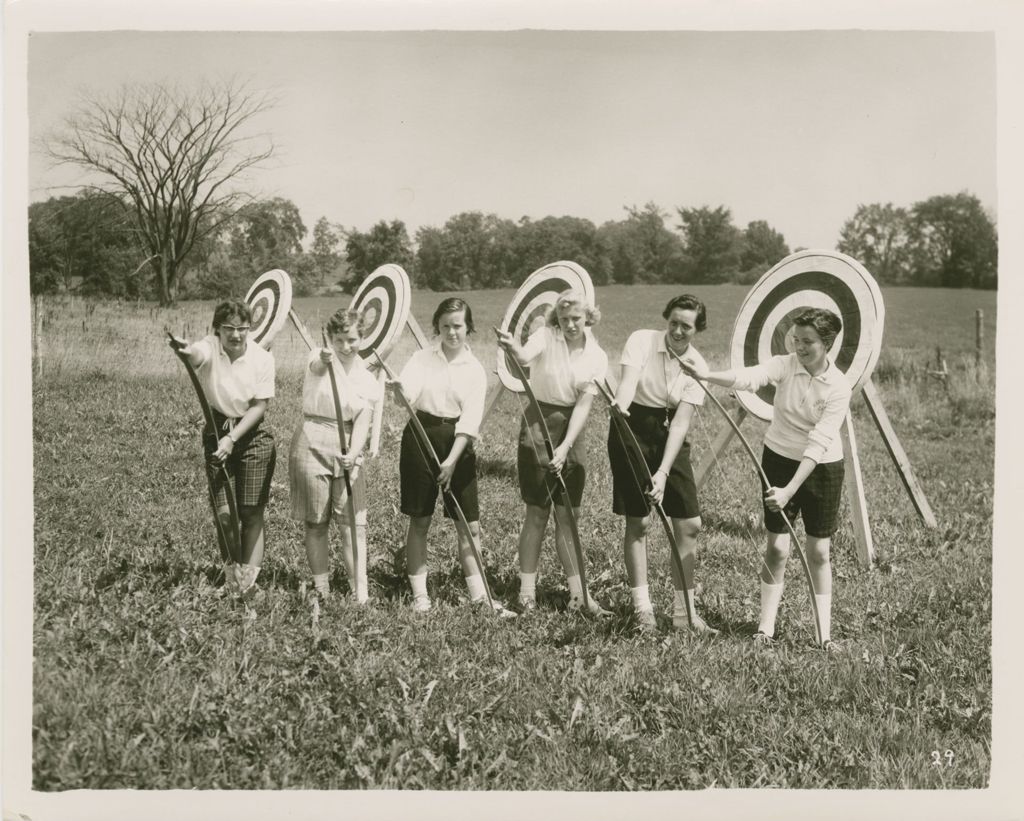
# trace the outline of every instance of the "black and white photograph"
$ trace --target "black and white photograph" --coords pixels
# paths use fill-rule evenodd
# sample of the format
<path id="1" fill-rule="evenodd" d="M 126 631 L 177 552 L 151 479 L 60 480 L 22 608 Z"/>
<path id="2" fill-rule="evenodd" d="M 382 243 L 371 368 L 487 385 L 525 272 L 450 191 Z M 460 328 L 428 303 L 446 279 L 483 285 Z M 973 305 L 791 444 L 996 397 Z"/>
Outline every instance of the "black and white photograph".
<path id="1" fill-rule="evenodd" d="M 632 818 L 648 813 L 724 818 L 1024 818 L 1020 652 L 1020 434 L 1015 430 L 1020 291 L 1022 15 L 1009 4 L 694 4 L 336 3 L 74 4 L 36 0 L 5 5 L 3 368 L 3 819 L 196 818 Z"/>

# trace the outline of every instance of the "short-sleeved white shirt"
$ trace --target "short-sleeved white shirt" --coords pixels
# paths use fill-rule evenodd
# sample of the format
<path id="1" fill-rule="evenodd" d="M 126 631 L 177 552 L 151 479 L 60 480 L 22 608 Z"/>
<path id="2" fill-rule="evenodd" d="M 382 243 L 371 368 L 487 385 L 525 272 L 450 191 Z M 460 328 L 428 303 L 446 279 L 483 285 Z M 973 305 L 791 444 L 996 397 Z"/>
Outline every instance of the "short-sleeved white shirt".
<path id="1" fill-rule="evenodd" d="M 681 401 L 697 406 L 703 405 L 704 391 L 698 383 L 684 372 L 667 347 L 664 330 L 638 330 L 631 334 L 626 343 L 620 360 L 622 365 L 639 369 L 640 373 L 636 391 L 633 401 L 644 406 L 658 408 L 676 408 Z M 702 356 L 691 343 L 681 357 L 694 360 L 699 366 L 706 367 Z"/>
<path id="2" fill-rule="evenodd" d="M 843 457 L 839 429 L 848 411 L 851 394 L 850 384 L 846 377 L 830 359 L 822 374 L 813 377 L 803 366 L 795 353 L 775 356 L 756 366 L 736 370 L 734 388 L 747 391 L 756 391 L 771 382 L 776 385 L 772 420 L 764 439 L 765 445 L 782 456 L 798 461 L 805 457 L 820 463 L 840 461 Z"/>
<path id="3" fill-rule="evenodd" d="M 400 379 L 406 396 L 414 408 L 444 418 L 459 418 L 454 432 L 476 438 L 479 433 L 487 387 L 487 376 L 483 367 L 467 345 L 450 362 L 442 349 L 440 341 L 432 346 L 416 351 L 402 369 Z"/>
<path id="4" fill-rule="evenodd" d="M 226 417 L 239 418 L 243 416 L 253 399 L 269 399 L 275 396 L 275 361 L 272 354 L 253 342 L 247 340 L 246 349 L 233 363 L 222 347 L 218 336 L 211 334 L 192 344 L 192 351 L 201 358 L 201 363 L 195 368 L 210 405 Z"/>
<path id="5" fill-rule="evenodd" d="M 359 412 L 375 403 L 381 394 L 380 386 L 368 369 L 361 356 L 356 356 L 349 371 L 346 372 L 336 357 L 332 359 L 330 365 L 334 370 L 337 382 L 343 421 L 352 421 Z M 303 413 L 332 419 L 336 417 L 331 384 L 330 375 L 326 370 L 319 376 L 311 371 L 309 365 L 320 361 L 320 349 L 314 349 L 308 357 L 303 387 Z"/>
<path id="6" fill-rule="evenodd" d="M 596 394 L 599 390 L 593 380 L 604 380 L 607 370 L 608 358 L 589 329 L 584 329 L 584 345 L 575 351 L 570 351 L 560 328 L 544 326 L 534 331 L 523 348 L 524 358 L 530 368 L 530 385 L 537 399 L 542 402 L 564 406 L 574 405 L 582 393 Z"/>

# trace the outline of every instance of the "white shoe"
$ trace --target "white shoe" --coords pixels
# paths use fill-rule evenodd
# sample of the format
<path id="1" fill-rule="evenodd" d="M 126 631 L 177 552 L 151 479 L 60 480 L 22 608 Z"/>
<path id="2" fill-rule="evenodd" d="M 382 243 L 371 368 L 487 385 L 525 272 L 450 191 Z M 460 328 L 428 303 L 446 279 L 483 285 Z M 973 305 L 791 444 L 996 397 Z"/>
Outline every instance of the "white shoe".
<path id="1" fill-rule="evenodd" d="M 508 609 L 498 600 L 494 598 L 491 608 L 495 614 L 500 618 L 515 618 L 518 614 L 512 610 Z M 471 600 L 472 605 L 488 609 L 488 601 L 485 596 L 475 600 Z"/>
<path id="2" fill-rule="evenodd" d="M 691 625 L 685 613 L 674 614 L 672 619 L 673 629 L 678 631 L 689 630 L 696 634 L 712 636 L 719 634 L 720 631 L 707 624 L 699 615 L 695 616 Z"/>
<path id="3" fill-rule="evenodd" d="M 582 598 L 571 598 L 568 604 L 567 608 L 569 612 L 585 612 L 592 616 L 602 618 L 612 617 L 613 613 L 605 609 L 591 596 L 589 598 L 589 608 L 584 608 L 584 602 Z"/>
<path id="4" fill-rule="evenodd" d="M 420 595 L 413 598 L 412 607 L 413 611 L 419 613 L 425 613 L 431 611 L 431 601 L 429 596 Z"/>
<path id="5" fill-rule="evenodd" d="M 655 614 L 653 610 L 635 610 L 634 614 L 639 632 L 647 633 L 656 631 L 657 627 L 657 622 Z"/>

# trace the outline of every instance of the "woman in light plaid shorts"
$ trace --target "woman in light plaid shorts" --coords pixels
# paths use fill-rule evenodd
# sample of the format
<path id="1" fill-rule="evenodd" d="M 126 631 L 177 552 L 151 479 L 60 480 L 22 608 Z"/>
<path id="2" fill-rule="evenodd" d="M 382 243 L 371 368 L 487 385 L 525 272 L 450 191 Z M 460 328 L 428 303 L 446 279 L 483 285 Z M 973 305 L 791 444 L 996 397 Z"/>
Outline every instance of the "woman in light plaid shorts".
<path id="1" fill-rule="evenodd" d="M 254 593 L 264 551 L 264 514 L 276 459 L 276 451 L 273 436 L 261 426 L 270 400 L 275 395 L 275 363 L 272 354 L 248 339 L 252 311 L 244 300 L 223 301 L 214 309 L 213 334 L 191 343 L 175 337 L 175 344 L 193 365 L 212 410 L 217 430 L 203 429 L 204 450 L 210 463 L 224 466 L 234 485 L 241 528 L 241 565 L 229 561 L 225 566 L 226 585 L 230 593 L 248 596 Z M 227 523 L 228 509 L 223 485 L 216 494 L 218 515 Z"/>
<path id="2" fill-rule="evenodd" d="M 771 424 L 765 436 L 761 465 L 771 485 L 764 495 L 764 520 L 767 533 L 767 546 L 761 568 L 761 615 L 755 643 L 771 646 L 791 541 L 782 515 L 794 522 L 798 515 L 803 515 L 806 537 L 807 557 L 820 620 L 822 648 L 833 653 L 840 648 L 830 637 L 832 592 L 830 540 L 836 529 L 843 481 L 843 456 L 839 430 L 849 408 L 851 390 L 848 380 L 827 354 L 843 326 L 840 317 L 826 309 L 806 308 L 793 319 L 794 353 L 776 356 L 756 366 L 729 371 L 709 372 L 703 363 L 688 362 L 682 367 L 694 377 L 730 388 L 754 392 L 770 383 L 776 386 Z"/>
<path id="3" fill-rule="evenodd" d="M 366 486 L 361 469 L 373 405 L 381 391 L 358 353 L 365 329 L 363 317 L 357 311 L 342 309 L 333 314 L 326 326 L 330 347 L 313 350 L 308 358 L 303 387 L 303 420 L 292 438 L 289 459 L 289 469 L 293 518 L 305 523 L 304 541 L 315 592 L 323 598 L 329 596 L 329 531 L 332 518 L 340 522 L 342 557 L 350 583 L 359 603 L 368 601 L 366 562 Z M 348 445 L 347 454 L 342 455 L 329 370 L 334 370 Z M 354 557 L 346 486 L 343 473 L 349 473 L 359 546 L 357 567 Z"/>

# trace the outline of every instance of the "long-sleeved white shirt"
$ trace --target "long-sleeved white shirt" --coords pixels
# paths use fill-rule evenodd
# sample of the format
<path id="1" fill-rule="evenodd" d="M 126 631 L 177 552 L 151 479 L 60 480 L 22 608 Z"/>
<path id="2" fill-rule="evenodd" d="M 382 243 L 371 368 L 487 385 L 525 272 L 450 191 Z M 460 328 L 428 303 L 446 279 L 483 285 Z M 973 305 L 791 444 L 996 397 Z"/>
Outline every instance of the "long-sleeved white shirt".
<path id="1" fill-rule="evenodd" d="M 605 378 L 608 364 L 607 356 L 589 330 L 584 330 L 584 345 L 575 351 L 570 352 L 561 329 L 544 326 L 534 331 L 523 348 L 524 358 L 530 367 L 530 384 L 538 400 L 546 403 L 564 406 L 574 405 L 581 394 L 586 393 L 597 394 L 598 389 L 593 380 Z"/>
<path id="2" fill-rule="evenodd" d="M 440 417 L 451 418 L 459 417 L 454 432 L 474 438 L 479 434 L 487 388 L 487 377 L 483 366 L 467 346 L 449 362 L 439 342 L 430 347 L 416 351 L 401 370 L 400 379 L 405 395 L 414 408 Z"/>
<path id="3" fill-rule="evenodd" d="M 735 370 L 734 389 L 755 392 L 770 382 L 776 386 L 773 408 L 773 418 L 764 440 L 765 445 L 782 456 L 799 461 L 806 457 L 820 463 L 839 461 L 843 458 L 839 429 L 848 411 L 852 390 L 846 377 L 830 359 L 822 374 L 813 376 L 801 365 L 796 353 L 778 355 L 759 365 Z"/>

